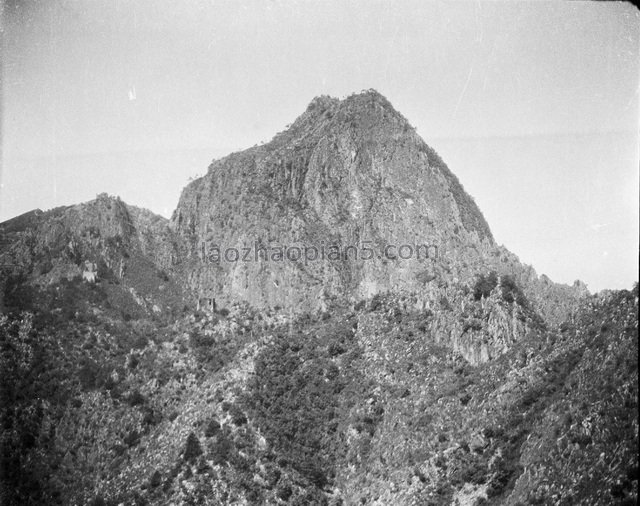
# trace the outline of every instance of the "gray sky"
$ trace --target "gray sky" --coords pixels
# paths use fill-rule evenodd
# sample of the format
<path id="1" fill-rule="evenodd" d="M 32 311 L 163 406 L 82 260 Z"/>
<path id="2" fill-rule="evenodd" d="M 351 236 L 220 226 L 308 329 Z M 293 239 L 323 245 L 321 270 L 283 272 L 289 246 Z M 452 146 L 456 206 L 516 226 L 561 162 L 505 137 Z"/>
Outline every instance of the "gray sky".
<path id="1" fill-rule="evenodd" d="M 121 196 L 127 202 L 169 216 L 188 177 L 204 174 L 211 159 L 266 141 L 301 114 L 314 96 L 324 94 L 341 97 L 373 87 L 387 97 L 447 163 L 479 205 L 498 240 L 539 271 L 560 282 L 586 281 L 590 289 L 629 288 L 638 277 L 638 105 L 640 16 L 635 8 L 625 3 L 555 2 L 299 1 L 213 1 L 51 0 L 46 2 L 6 0 L 3 13 L 2 138 L 0 221 L 34 208 L 42 209 L 85 201 L 104 191 Z"/>

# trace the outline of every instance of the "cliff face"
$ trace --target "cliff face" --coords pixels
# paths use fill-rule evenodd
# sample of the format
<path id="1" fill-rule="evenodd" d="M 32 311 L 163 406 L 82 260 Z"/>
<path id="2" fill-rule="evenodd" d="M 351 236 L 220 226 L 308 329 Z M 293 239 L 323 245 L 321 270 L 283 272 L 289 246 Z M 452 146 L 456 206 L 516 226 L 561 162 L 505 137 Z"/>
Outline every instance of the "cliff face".
<path id="1" fill-rule="evenodd" d="M 129 206 L 117 198 L 102 194 L 92 201 L 72 206 L 57 208 L 46 212 L 36 211 L 15 218 L 0 225 L 3 241 L 0 245 L 0 262 L 5 268 L 0 276 L 5 302 L 17 295 L 13 288 L 21 286 L 46 287 L 62 281 L 81 277 L 95 281 L 108 283 L 114 291 L 125 292 L 134 307 L 126 312 L 163 312 L 171 307 L 175 310 L 190 299 L 184 298 L 180 284 L 173 281 L 167 273 L 179 254 L 180 245 L 167 220 L 148 211 Z"/>
<path id="2" fill-rule="evenodd" d="M 38 258 L 45 256 L 51 259 L 66 257 L 72 260 L 74 256 L 82 257 L 82 251 L 92 249 L 103 253 L 107 257 L 116 244 L 125 249 L 140 249 L 141 253 L 149 256 L 160 265 L 171 265 L 172 250 L 175 246 L 172 240 L 167 220 L 148 211 L 127 205 L 118 198 L 102 194 L 92 201 L 67 207 L 61 207 L 45 212 L 37 210 L 0 224 L 4 245 L 0 252 L 15 265 L 27 267 Z"/>
<path id="3" fill-rule="evenodd" d="M 505 248 L 497 246 L 482 213 L 437 153 L 420 138 L 408 122 L 383 96 L 372 90 L 340 100 L 328 97 L 316 97 L 298 119 L 268 143 L 212 162 L 206 175 L 185 187 L 170 223 L 177 235 L 183 239 L 186 253 L 178 259 L 188 287 L 200 296 L 212 297 L 223 306 L 241 300 L 257 307 L 283 306 L 298 312 L 325 308 L 329 300 L 358 301 L 378 293 L 403 291 L 414 293 L 421 299 L 436 300 L 453 292 L 469 290 L 477 276 L 490 271 L 512 276 L 548 322 L 557 325 L 574 311 L 578 299 L 586 292 L 579 287 L 560 286 L 540 277 Z"/>
<path id="4" fill-rule="evenodd" d="M 342 101 L 320 96 L 291 127 L 267 144 L 213 162 L 207 175 L 186 187 L 171 221 L 104 195 L 86 203 L 45 212 L 34 211 L 0 224 L 0 433 L 0 503 L 5 504 L 482 504 L 636 504 L 638 493 L 638 319 L 638 290 L 589 296 L 584 284 L 557 285 L 496 244 L 479 210 L 444 163 L 379 93 L 367 92 Z M 216 298 L 218 311 L 195 311 L 197 297 Z"/>
<path id="5" fill-rule="evenodd" d="M 551 326 L 570 318 L 586 289 L 558 285 L 523 264 L 504 247 L 497 246 L 479 209 L 435 151 L 427 146 L 405 119 L 377 92 L 369 91 L 341 100 L 318 96 L 287 130 L 268 143 L 213 162 L 206 175 L 185 187 L 171 221 L 104 195 L 84 204 L 23 215 L 0 225 L 7 246 L 0 248 L 3 263 L 13 265 L 34 284 L 47 285 L 60 279 L 83 275 L 87 262 L 97 265 L 98 275 L 122 282 L 145 312 L 156 306 L 161 310 L 178 303 L 168 292 L 180 293 L 180 306 L 194 305 L 202 298 L 214 299 L 219 308 L 243 301 L 258 309 L 279 306 L 298 313 L 325 309 L 334 303 L 351 304 L 387 292 L 412 296 L 418 309 L 436 313 L 431 331 L 473 363 L 489 360 L 537 327 L 540 316 Z M 479 277 L 491 272 L 512 279 L 529 303 L 525 312 L 516 305 L 492 304 L 489 290 L 481 307 L 469 295 Z"/>
<path id="6" fill-rule="evenodd" d="M 188 282 L 196 291 L 210 289 L 223 300 L 241 299 L 258 306 L 288 305 L 302 310 L 319 307 L 326 298 L 348 296 L 360 298 L 400 287 L 419 286 L 415 275 L 433 266 L 434 259 L 426 259 L 428 246 L 430 256 L 462 245 L 480 250 L 494 245 L 490 230 L 476 205 L 436 153 L 421 140 L 407 121 L 378 93 L 370 91 L 340 101 L 326 97 L 316 98 L 287 131 L 279 134 L 270 143 L 212 162 L 207 175 L 185 187 L 171 223 L 190 246 L 188 257 L 195 265 Z M 257 244 L 271 251 L 276 247 L 300 247 L 303 257 L 296 262 L 296 250 L 281 261 L 255 261 Z M 225 262 L 224 253 L 227 248 L 235 248 L 241 252 L 243 247 L 252 248 L 249 262 Z M 220 263 L 210 264 L 202 261 L 202 243 L 221 247 Z M 305 247 L 310 258 L 325 247 L 326 257 L 334 244 L 343 256 L 305 261 Z M 384 247 L 396 256 L 401 245 L 412 246 L 401 251 L 406 260 L 385 258 Z M 419 260 L 415 249 L 419 245 L 424 245 Z"/>

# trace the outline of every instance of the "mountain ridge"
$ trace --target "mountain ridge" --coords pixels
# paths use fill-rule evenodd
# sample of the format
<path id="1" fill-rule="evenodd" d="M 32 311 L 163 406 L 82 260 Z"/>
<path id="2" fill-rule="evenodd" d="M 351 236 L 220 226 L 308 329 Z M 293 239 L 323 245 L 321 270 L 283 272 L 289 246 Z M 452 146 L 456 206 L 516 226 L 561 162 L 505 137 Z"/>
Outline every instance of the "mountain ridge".
<path id="1" fill-rule="evenodd" d="M 491 269 L 516 277 L 529 297 L 540 305 L 547 319 L 559 324 L 571 311 L 556 303 L 563 297 L 576 300 L 587 291 L 581 282 L 569 287 L 550 283 L 548 278 L 540 278 L 505 248 L 497 246 L 482 213 L 441 158 L 416 133 L 407 120 L 376 90 L 367 90 L 341 100 L 326 96 L 315 97 L 288 129 L 275 135 L 270 142 L 212 161 L 206 174 L 186 186 L 169 220 L 113 199 L 114 210 L 121 214 L 108 222 L 88 223 L 96 218 L 92 207 L 111 206 L 111 199 L 104 193 L 94 201 L 14 218 L 0 225 L 5 232 L 21 222 L 26 229 L 39 216 L 41 220 L 60 212 L 74 216 L 70 228 L 78 234 L 78 227 L 102 229 L 102 236 L 136 237 L 137 247 L 160 269 L 174 271 L 187 292 L 193 293 L 187 304 L 206 296 L 225 306 L 238 299 L 262 307 L 281 305 L 301 311 L 323 308 L 333 298 L 355 301 L 388 290 L 406 290 L 423 293 L 423 298 L 433 299 L 433 279 L 440 285 L 463 279 L 469 280 Z M 333 244 L 342 251 L 366 247 L 379 257 L 368 262 L 345 259 L 305 262 L 284 260 L 278 263 L 207 262 L 203 249 L 212 245 L 221 248 L 267 247 L 271 245 L 313 248 Z M 414 246 L 420 244 L 440 254 L 439 259 L 388 259 L 380 254 L 383 247 Z M 552 291 L 555 307 L 547 309 L 545 300 Z M 84 225 L 81 210 L 89 210 Z"/>
<path id="2" fill-rule="evenodd" d="M 637 340 L 638 289 L 590 295 L 584 284 L 557 285 L 495 241 L 483 215 L 448 167 L 380 93 L 368 91 L 343 100 L 317 96 L 291 126 L 268 143 L 213 161 L 206 174 L 187 185 L 170 220 L 102 193 L 90 202 L 22 215 L 0 224 L 0 410 L 0 503 L 5 504 L 126 504 L 412 505 L 635 504 L 638 494 Z M 274 258 L 278 247 L 328 249 L 321 259 Z M 268 249 L 268 257 L 227 260 L 224 247 L 241 255 L 248 245 Z M 429 244 L 426 257 L 401 255 Z M 365 248 L 381 256 L 364 259 Z M 338 256 L 327 253 L 335 244 Z"/>
<path id="3" fill-rule="evenodd" d="M 416 238 L 436 242 L 438 247 L 456 249 L 454 236 L 463 233 L 462 243 L 471 242 L 481 249 L 484 239 L 491 245 L 495 245 L 490 229 L 477 206 L 439 156 L 419 138 L 404 116 L 397 112 L 385 98 L 375 91 L 367 91 L 341 100 L 317 96 L 287 130 L 276 135 L 270 142 L 214 161 L 205 176 L 187 185 L 172 216 L 173 225 L 191 244 L 190 257 L 196 257 L 198 242 L 209 237 L 219 245 L 241 241 L 236 237 L 228 237 L 220 230 L 233 221 L 235 231 L 244 227 L 227 210 L 234 209 L 235 215 L 245 213 L 252 216 L 248 227 L 259 230 L 243 242 L 252 244 L 256 238 L 267 243 L 272 236 L 281 237 L 292 232 L 282 221 L 302 221 L 287 242 L 302 238 L 303 243 L 312 246 L 321 241 L 334 241 L 343 246 L 356 244 L 363 238 L 381 246 L 392 242 L 416 244 Z M 341 279 L 336 287 L 333 278 L 340 277 L 341 266 L 325 264 L 311 276 L 322 279 L 328 294 L 313 292 L 312 299 L 336 295 L 370 296 L 377 291 L 400 284 L 413 284 L 417 266 L 399 266 L 396 261 L 391 269 L 395 273 L 403 271 L 398 281 L 392 279 L 394 274 L 384 266 L 349 265 L 349 279 Z M 234 295 L 260 305 L 287 304 L 286 300 L 269 290 L 269 281 L 249 266 L 237 270 L 221 264 L 228 285 L 253 284 L 253 289 L 234 290 Z M 263 220 L 260 203 L 276 200 L 284 216 Z M 232 170 L 241 174 L 237 180 L 250 185 L 247 189 L 233 186 Z M 296 284 L 295 275 L 278 269 L 278 275 Z M 314 304 L 301 297 L 293 306 L 313 308 Z M 195 275 L 207 280 L 206 271 Z M 197 290 L 200 283 L 196 278 L 192 287 Z M 226 202 L 218 207 L 210 202 Z M 271 227 L 284 229 L 270 232 Z M 225 292 L 220 285 L 215 291 Z"/>
<path id="4" fill-rule="evenodd" d="M 499 274 L 515 276 L 529 298 L 539 305 L 546 319 L 557 324 L 567 317 L 578 298 L 588 292 L 581 282 L 571 287 L 554 284 L 525 265 L 506 249 L 497 246 L 482 213 L 441 158 L 416 133 L 407 120 L 376 90 L 367 90 L 341 100 L 326 96 L 315 97 L 288 129 L 275 135 L 270 142 L 212 161 L 205 175 L 186 185 L 170 220 L 103 195 L 87 203 L 23 215 L 0 225 L 5 235 L 20 222 L 25 230 L 41 219 L 49 229 L 37 255 L 50 248 L 48 236 L 62 225 L 46 221 L 57 213 L 64 213 L 72 236 L 97 227 L 104 237 L 135 238 L 136 247 L 160 269 L 172 271 L 189 294 L 187 305 L 206 296 L 224 306 L 240 299 L 258 307 L 286 306 L 300 312 L 324 307 L 335 297 L 353 302 L 390 290 L 406 290 L 418 293 L 421 299 L 433 299 L 442 286 L 473 278 L 494 269 Z M 331 244 L 343 251 L 364 246 L 379 257 L 368 262 L 349 259 L 302 261 L 208 262 L 203 249 L 212 245 L 221 248 L 267 247 L 271 245 L 317 248 Z M 383 247 L 419 246 L 431 247 L 441 258 L 389 259 L 380 254 Z M 106 205 L 120 215 L 111 217 Z M 115 259 L 104 258 L 110 268 Z M 545 303 L 551 292 L 552 307 Z M 557 304 L 564 297 L 569 303 Z M 109 221 L 100 221 L 103 213 Z"/>

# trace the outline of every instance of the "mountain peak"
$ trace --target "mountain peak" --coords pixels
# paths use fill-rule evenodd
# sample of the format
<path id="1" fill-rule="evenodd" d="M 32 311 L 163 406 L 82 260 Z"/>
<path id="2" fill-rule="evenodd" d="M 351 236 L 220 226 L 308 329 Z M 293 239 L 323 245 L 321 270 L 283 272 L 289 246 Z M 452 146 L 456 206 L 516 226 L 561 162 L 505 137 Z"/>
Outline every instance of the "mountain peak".
<path id="1" fill-rule="evenodd" d="M 314 108 L 318 106 L 333 106 L 343 104 L 366 101 L 373 101 L 392 107 L 389 101 L 380 93 L 372 88 L 359 92 L 353 93 L 343 99 L 339 99 L 328 95 L 319 95 L 313 98 L 309 104 L 309 108 Z"/>
<path id="2" fill-rule="evenodd" d="M 493 237 L 479 209 L 438 155 L 421 140 L 409 123 L 381 93 L 371 89 L 340 99 L 327 96 L 317 96 L 287 130 L 278 134 L 268 143 L 213 162 L 207 175 L 189 185 L 184 191 L 172 220 L 173 227 L 192 246 L 188 257 L 195 261 L 203 256 L 202 242 L 225 246 L 278 243 L 284 247 L 317 248 L 330 243 L 354 248 L 411 245 L 481 249 L 494 246 Z M 324 295 L 359 298 L 390 289 L 399 284 L 415 285 L 417 274 L 429 267 L 423 258 L 414 262 L 382 261 L 377 266 L 358 259 L 325 259 L 302 266 L 298 263 L 246 263 L 240 267 L 223 262 L 215 266 L 200 266 L 189 279 L 195 292 L 209 287 L 230 300 L 245 300 L 256 306 L 289 306 L 302 310 L 317 307 Z M 286 293 L 280 286 L 291 287 Z"/>
<path id="3" fill-rule="evenodd" d="M 326 95 L 315 96 L 309 104 L 305 112 L 301 117 L 308 118 L 310 114 L 315 120 L 319 117 L 333 118 L 335 115 L 338 120 L 345 120 L 350 121 L 358 117 L 375 115 L 381 126 L 384 126 L 384 120 L 391 118 L 398 120 L 404 124 L 408 125 L 408 122 L 404 116 L 396 110 L 386 97 L 374 89 L 368 89 L 360 92 L 352 94 L 343 99 L 340 99 Z M 297 120 L 294 125 L 299 122 Z"/>
<path id="4" fill-rule="evenodd" d="M 340 100 L 334 97 L 327 95 L 320 95 L 313 98 L 307 107 L 307 111 L 312 111 L 318 109 L 322 109 L 324 110 L 333 108 L 337 106 L 340 102 Z"/>
<path id="5" fill-rule="evenodd" d="M 343 102 L 347 103 L 366 104 L 376 103 L 397 112 L 393 107 L 387 98 L 375 89 L 371 88 L 372 89 L 363 90 L 358 93 L 354 93 L 345 98 Z"/>

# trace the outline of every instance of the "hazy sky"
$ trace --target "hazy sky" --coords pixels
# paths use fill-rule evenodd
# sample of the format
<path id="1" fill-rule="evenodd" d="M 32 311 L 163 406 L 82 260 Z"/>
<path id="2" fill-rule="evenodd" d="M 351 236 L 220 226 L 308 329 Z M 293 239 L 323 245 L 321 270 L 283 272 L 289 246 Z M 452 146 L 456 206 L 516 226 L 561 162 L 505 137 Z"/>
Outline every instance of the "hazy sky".
<path id="1" fill-rule="evenodd" d="M 212 159 L 268 140 L 303 112 L 312 97 L 323 94 L 341 97 L 369 88 L 376 88 L 416 127 L 420 135 L 437 150 L 479 205 L 498 240 L 542 273 L 559 282 L 585 281 L 592 291 L 608 288 L 629 288 L 638 277 L 639 12 L 630 4 L 605 2 L 538 2 L 318 1 L 188 1 L 82 0 L 17 1 L 4 1 L 2 69 L 2 171 L 0 175 L 0 221 L 26 211 L 86 201 L 105 191 L 169 217 L 189 177 L 203 174 Z"/>

